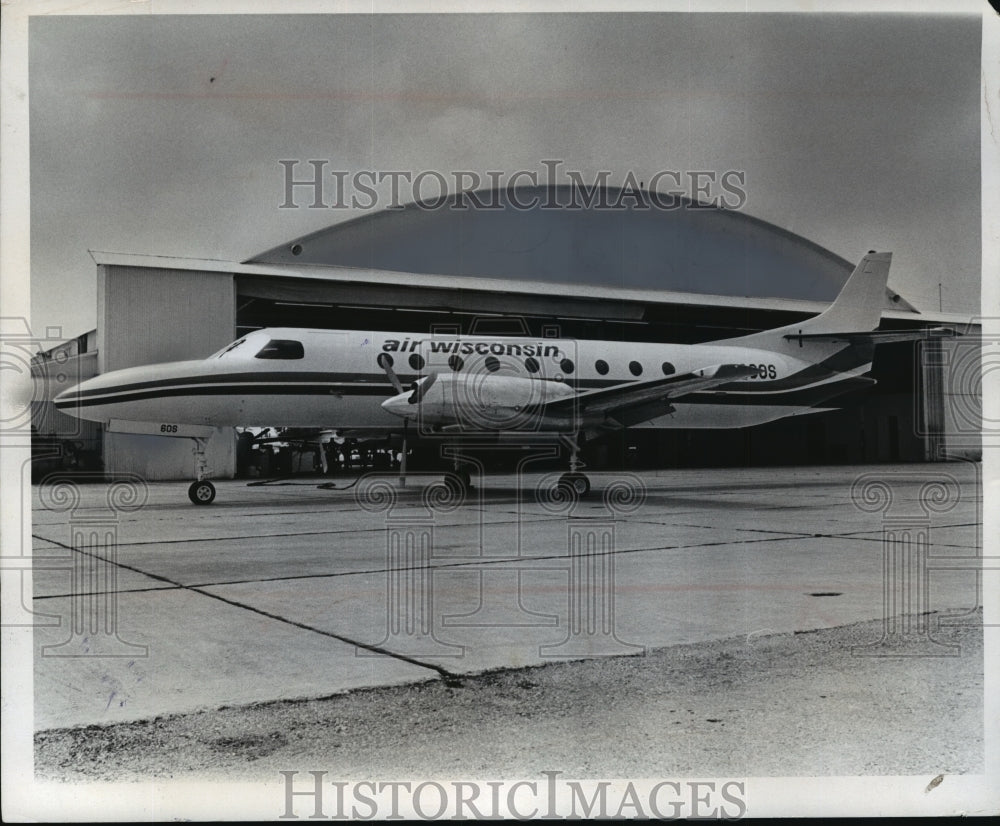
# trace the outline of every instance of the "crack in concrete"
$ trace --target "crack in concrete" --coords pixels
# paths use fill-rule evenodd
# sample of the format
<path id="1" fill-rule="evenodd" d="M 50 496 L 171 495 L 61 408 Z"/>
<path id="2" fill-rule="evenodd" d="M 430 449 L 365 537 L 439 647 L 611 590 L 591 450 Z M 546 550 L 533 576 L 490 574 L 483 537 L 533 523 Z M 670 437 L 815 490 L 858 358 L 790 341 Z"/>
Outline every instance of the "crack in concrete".
<path id="1" fill-rule="evenodd" d="M 90 594 L 76 594 L 76 596 L 88 596 L 109 593 L 122 594 L 181 589 L 194 589 L 246 584 L 333 578 L 393 573 L 416 570 L 424 566 L 407 566 L 388 568 L 375 568 L 346 571 L 219 581 L 186 585 L 159 575 L 149 573 L 124 563 L 114 562 L 119 566 L 150 577 L 170 583 L 170 587 L 122 589 L 111 592 L 97 592 Z M 732 545 L 739 546 L 764 542 L 775 542 L 814 537 L 804 534 L 780 537 L 767 537 L 743 540 L 738 542 L 727 541 L 711 542 L 683 545 L 628 549 L 615 549 L 589 554 L 596 557 L 625 554 L 696 549 Z M 506 565 L 568 559 L 567 553 L 536 556 L 489 557 L 468 558 L 451 562 L 444 562 L 431 566 L 433 570 L 447 570 L 477 566 Z M 36 600 L 73 597 L 74 594 L 35 595 Z M 85 552 L 77 551 L 108 562 L 106 558 Z M 71 550 L 77 550 L 61 543 L 55 543 Z"/>
<path id="2" fill-rule="evenodd" d="M 154 574 L 124 563 L 110 560 L 97 554 L 82 550 L 66 544 L 48 540 L 66 549 L 169 584 L 175 589 L 183 589 L 262 616 L 351 645 L 423 668 L 435 671 L 449 684 L 461 682 L 461 677 L 440 666 L 422 662 L 406 655 L 397 653 L 379 646 L 362 642 L 272 613 L 256 607 L 203 590 L 204 586 L 185 585 L 162 575 Z"/>

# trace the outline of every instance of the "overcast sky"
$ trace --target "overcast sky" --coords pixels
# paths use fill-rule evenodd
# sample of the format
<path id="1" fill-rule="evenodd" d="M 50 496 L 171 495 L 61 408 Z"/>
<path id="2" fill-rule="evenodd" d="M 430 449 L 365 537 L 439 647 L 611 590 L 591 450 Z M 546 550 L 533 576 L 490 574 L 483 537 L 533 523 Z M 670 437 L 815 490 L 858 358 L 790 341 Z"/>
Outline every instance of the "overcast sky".
<path id="1" fill-rule="evenodd" d="M 976 17 L 646 14 L 566 15 L 34 17 L 30 29 L 32 327 L 59 326 L 68 337 L 96 326 L 96 269 L 87 249 L 242 260 L 287 240 L 361 213 L 347 210 L 278 209 L 284 198 L 282 159 L 325 159 L 339 170 L 543 170 L 542 159 L 558 159 L 589 176 L 602 169 L 647 179 L 658 170 L 744 170 L 748 197 L 742 211 L 804 236 L 853 262 L 870 248 L 894 252 L 890 285 L 920 309 L 936 310 L 942 281 L 945 311 L 978 313 L 980 274 L 980 19 Z"/>

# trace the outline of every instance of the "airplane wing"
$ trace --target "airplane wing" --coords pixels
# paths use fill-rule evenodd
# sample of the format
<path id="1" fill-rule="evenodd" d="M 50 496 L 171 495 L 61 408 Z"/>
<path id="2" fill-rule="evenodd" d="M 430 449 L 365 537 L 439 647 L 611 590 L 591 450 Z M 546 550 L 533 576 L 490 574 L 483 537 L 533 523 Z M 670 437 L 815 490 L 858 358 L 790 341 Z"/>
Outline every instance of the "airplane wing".
<path id="1" fill-rule="evenodd" d="M 626 427 L 672 412 L 671 402 L 691 393 L 698 392 L 752 376 L 756 370 L 746 365 L 723 364 L 703 368 L 683 374 L 641 382 L 624 383 L 579 394 L 572 397 L 557 399 L 542 405 L 544 415 L 573 415 L 590 418 L 604 416 L 606 425 L 613 427 Z"/>
<path id="2" fill-rule="evenodd" d="M 954 338 L 961 335 L 953 329 L 944 327 L 934 327 L 914 330 L 850 332 L 803 334 L 788 334 L 783 337 L 789 340 L 843 342 L 855 345 L 890 343 L 925 339 Z"/>

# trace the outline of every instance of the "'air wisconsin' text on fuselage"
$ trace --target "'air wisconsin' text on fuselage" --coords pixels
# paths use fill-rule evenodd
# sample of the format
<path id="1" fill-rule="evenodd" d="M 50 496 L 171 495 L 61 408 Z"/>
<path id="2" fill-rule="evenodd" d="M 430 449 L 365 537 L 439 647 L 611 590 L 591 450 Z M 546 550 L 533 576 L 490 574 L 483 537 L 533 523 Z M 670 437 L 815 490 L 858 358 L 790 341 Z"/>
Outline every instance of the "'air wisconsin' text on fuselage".
<path id="1" fill-rule="evenodd" d="M 554 357 L 560 354 L 560 348 L 555 344 L 517 342 L 444 340 L 426 339 L 412 339 L 406 338 L 401 341 L 396 339 L 386 339 L 381 346 L 384 352 L 413 352 L 420 348 L 425 348 L 433 353 L 472 355 L 493 355 Z"/>

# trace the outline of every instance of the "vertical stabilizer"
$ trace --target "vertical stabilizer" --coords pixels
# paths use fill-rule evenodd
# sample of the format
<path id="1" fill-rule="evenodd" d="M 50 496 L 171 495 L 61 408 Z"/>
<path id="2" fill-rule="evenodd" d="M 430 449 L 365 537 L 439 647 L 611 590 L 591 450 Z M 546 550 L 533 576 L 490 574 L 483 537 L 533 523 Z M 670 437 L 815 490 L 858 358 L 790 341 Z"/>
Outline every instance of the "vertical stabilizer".
<path id="1" fill-rule="evenodd" d="M 831 305 L 822 313 L 810 319 L 779 328 L 721 341 L 718 343 L 766 348 L 801 356 L 805 347 L 816 357 L 844 348 L 847 342 L 814 342 L 807 345 L 801 340 L 790 342 L 785 336 L 842 333 L 869 332 L 878 328 L 885 299 L 887 282 L 892 254 L 888 252 L 869 252 L 860 261 Z"/>
<path id="2" fill-rule="evenodd" d="M 806 333 L 871 331 L 878 327 L 885 298 L 887 281 L 892 255 L 888 252 L 869 252 L 861 260 L 830 307 L 819 315 L 796 326 Z"/>

